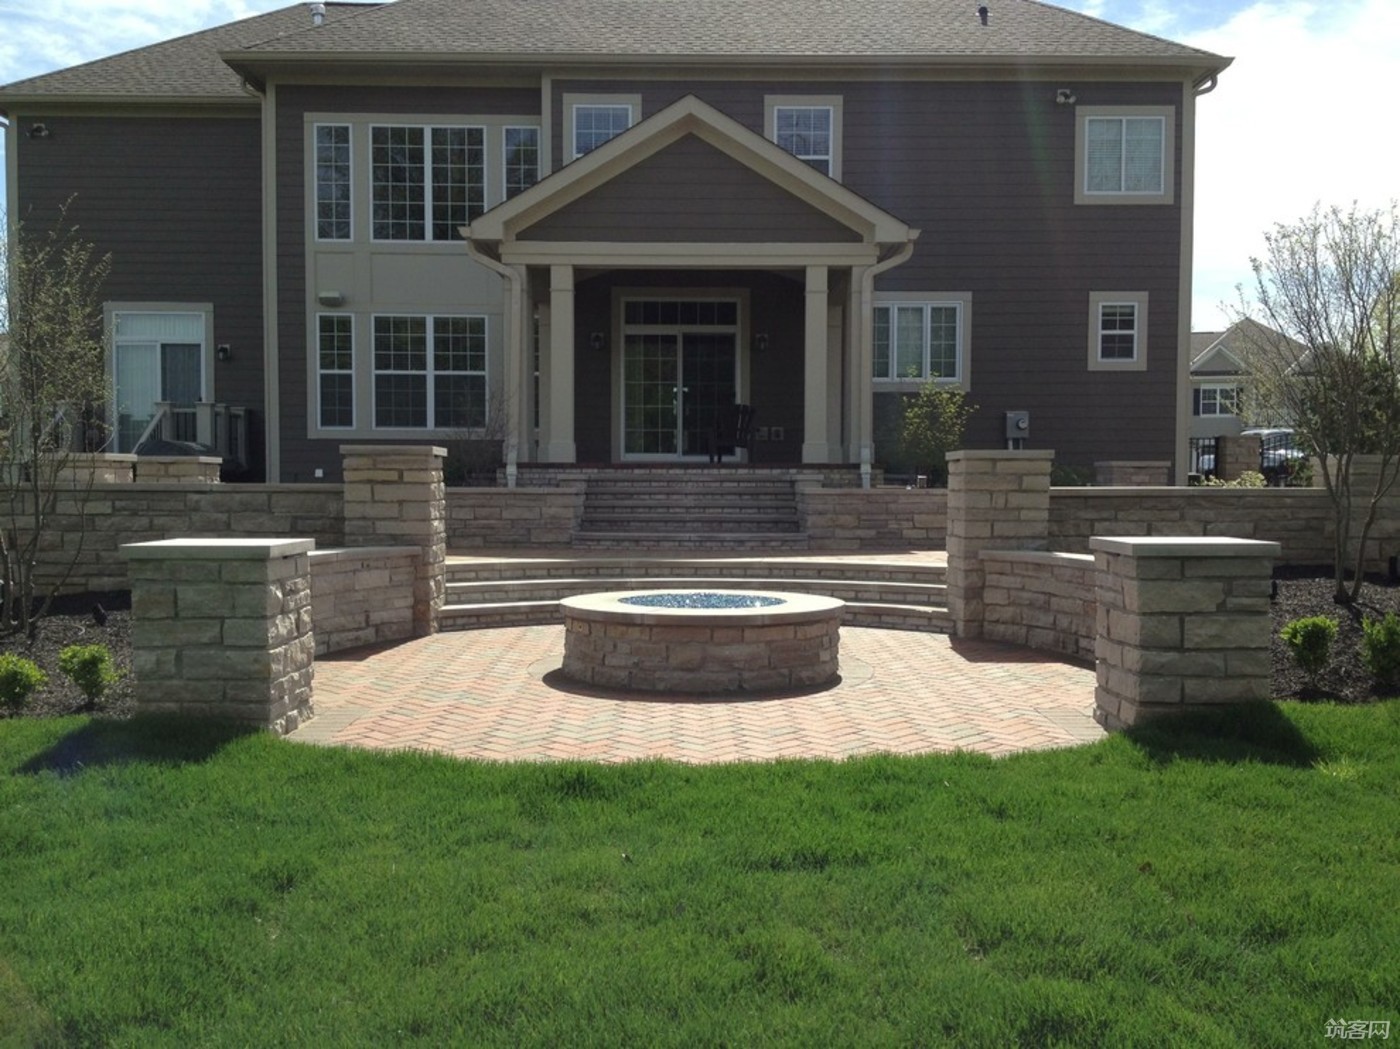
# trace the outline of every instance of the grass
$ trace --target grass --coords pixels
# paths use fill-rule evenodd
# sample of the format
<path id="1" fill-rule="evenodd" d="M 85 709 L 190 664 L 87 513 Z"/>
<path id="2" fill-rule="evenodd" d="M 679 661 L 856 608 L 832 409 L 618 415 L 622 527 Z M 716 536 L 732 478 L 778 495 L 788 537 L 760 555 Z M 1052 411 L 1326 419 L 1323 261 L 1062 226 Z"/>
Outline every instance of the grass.
<path id="1" fill-rule="evenodd" d="M 160 722 L 0 721 L 0 1045 L 340 1045 L 385 1044 L 579 1045 L 860 1044 L 1211 1046 L 1316 1044 L 1330 1018 L 1400 1020 L 1400 908 L 1400 701 L 1368 706 L 1287 705 L 1111 738 L 1095 746 L 995 760 L 963 755 L 695 768 L 664 763 L 495 765 L 328 749 Z"/>

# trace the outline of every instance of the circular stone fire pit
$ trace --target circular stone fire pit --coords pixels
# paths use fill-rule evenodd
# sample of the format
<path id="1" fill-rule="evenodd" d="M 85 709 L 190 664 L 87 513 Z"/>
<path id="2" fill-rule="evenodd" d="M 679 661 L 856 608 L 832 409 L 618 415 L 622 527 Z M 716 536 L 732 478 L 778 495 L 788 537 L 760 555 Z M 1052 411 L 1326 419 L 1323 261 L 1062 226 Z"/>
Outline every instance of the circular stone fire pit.
<path id="1" fill-rule="evenodd" d="M 704 694 L 765 691 L 820 686 L 838 677 L 839 623 L 845 602 L 824 596 L 764 591 L 653 590 L 598 593 L 561 599 L 566 630 L 563 675 L 593 686 L 649 692 Z"/>

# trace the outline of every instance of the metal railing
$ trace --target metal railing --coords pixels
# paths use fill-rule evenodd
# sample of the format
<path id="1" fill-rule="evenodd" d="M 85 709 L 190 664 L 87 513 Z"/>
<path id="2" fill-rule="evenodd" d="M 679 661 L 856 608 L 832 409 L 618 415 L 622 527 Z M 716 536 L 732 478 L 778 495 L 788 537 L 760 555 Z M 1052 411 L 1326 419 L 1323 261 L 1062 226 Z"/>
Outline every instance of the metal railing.
<path id="1" fill-rule="evenodd" d="M 1190 438 L 1189 451 L 1190 473 L 1204 477 L 1215 477 L 1219 469 L 1219 454 L 1218 439 L 1214 437 Z"/>
<path id="2" fill-rule="evenodd" d="M 154 416 L 133 448 L 156 435 L 162 440 L 197 444 L 223 459 L 226 465 L 242 469 L 247 467 L 248 429 L 248 410 L 244 407 L 211 402 L 197 402 L 193 404 L 178 404 L 171 402 L 156 402 Z"/>

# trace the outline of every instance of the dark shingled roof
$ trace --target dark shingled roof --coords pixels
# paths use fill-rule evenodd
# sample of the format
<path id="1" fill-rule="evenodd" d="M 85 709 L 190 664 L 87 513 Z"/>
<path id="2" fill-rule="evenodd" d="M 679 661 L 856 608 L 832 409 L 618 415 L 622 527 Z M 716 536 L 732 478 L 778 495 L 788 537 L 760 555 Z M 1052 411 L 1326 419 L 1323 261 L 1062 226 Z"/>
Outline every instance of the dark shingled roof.
<path id="1" fill-rule="evenodd" d="M 246 46 L 249 52 L 271 56 L 298 55 L 536 56 L 551 55 L 605 56 L 842 58 L 952 58 L 989 60 L 1081 57 L 1179 63 L 1220 69 L 1226 62 L 1214 55 L 1034 0 L 987 0 L 989 25 L 980 24 L 977 0 L 400 0 L 337 22 Z"/>
<path id="2" fill-rule="evenodd" d="M 232 101 L 247 100 L 239 76 L 220 57 L 220 53 L 311 27 L 311 16 L 304 2 L 292 6 L 47 74 L 43 74 L 0 87 L 0 104 L 7 97 L 43 97 L 58 100 L 106 99 L 128 101 L 154 101 L 186 100 Z M 325 29 L 336 20 L 378 6 L 352 3 L 328 3 Z"/>

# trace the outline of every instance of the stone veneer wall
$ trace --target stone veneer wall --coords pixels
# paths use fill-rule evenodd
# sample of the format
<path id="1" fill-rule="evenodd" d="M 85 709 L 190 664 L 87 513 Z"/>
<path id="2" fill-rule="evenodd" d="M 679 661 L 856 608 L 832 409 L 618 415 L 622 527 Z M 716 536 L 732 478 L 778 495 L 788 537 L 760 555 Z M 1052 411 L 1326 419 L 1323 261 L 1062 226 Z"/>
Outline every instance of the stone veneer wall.
<path id="1" fill-rule="evenodd" d="M 1095 462 L 1095 484 L 1106 486 L 1162 486 L 1169 485 L 1171 481 L 1171 463 L 1167 461 L 1147 461 L 1108 460 Z"/>
<path id="2" fill-rule="evenodd" d="M 886 548 L 939 549 L 947 540 L 947 491 L 943 489 L 874 488 L 869 490 L 816 488 L 802 485 L 797 490 L 799 516 L 813 548 L 823 550 L 856 550 Z"/>
<path id="3" fill-rule="evenodd" d="M 455 550 L 543 546 L 569 546 L 583 509 L 584 489 L 583 483 L 571 482 L 556 487 L 520 488 L 451 488 L 446 490 L 448 548 Z"/>
<path id="4" fill-rule="evenodd" d="M 1093 555 L 1037 551 L 983 550 L 979 554 L 984 573 L 983 602 L 984 606 L 983 637 L 1092 661 L 1095 655 L 1097 596 L 1097 570 Z"/>
<path id="5" fill-rule="evenodd" d="M 205 456 L 137 456 L 134 468 L 135 480 L 144 483 L 219 483 L 222 458 Z"/>
<path id="6" fill-rule="evenodd" d="M 413 547 L 380 547 L 315 550 L 310 553 L 310 568 L 315 651 L 319 655 L 365 645 L 379 644 L 427 634 L 427 624 L 415 624 L 414 594 L 420 552 Z"/>
<path id="7" fill-rule="evenodd" d="M 1098 568 L 1096 719 L 1110 729 L 1126 728 L 1157 715 L 1271 698 L 1271 571 L 1279 544 L 1226 538 L 1190 538 L 1096 537 L 1092 542 Z"/>
<path id="8" fill-rule="evenodd" d="M 158 713 L 237 721 L 286 734 L 312 715 L 313 638 L 309 554 L 313 544 L 309 539 L 177 539 L 124 546 L 131 576 L 133 621 L 132 643 L 137 713 Z"/>

